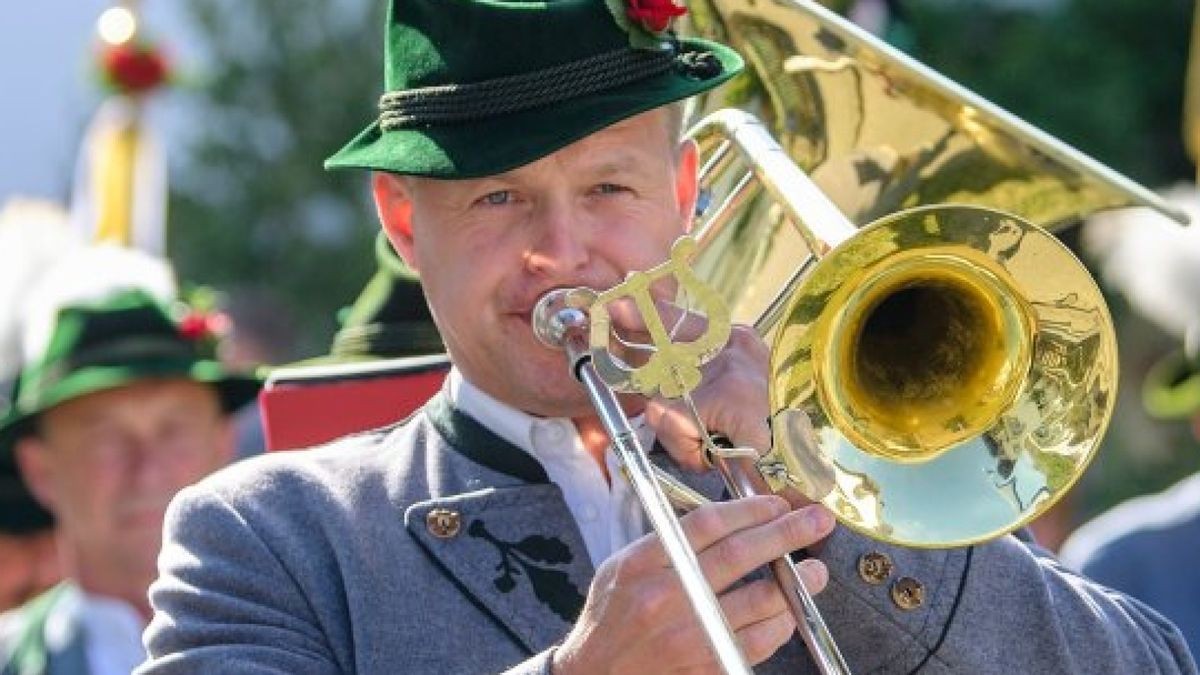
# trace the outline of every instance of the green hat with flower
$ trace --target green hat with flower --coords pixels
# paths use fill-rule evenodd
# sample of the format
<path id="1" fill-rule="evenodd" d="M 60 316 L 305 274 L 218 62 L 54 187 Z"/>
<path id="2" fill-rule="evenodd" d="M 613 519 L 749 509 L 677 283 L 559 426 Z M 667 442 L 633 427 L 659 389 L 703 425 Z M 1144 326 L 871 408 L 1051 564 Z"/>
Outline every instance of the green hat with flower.
<path id="1" fill-rule="evenodd" d="M 213 385 L 227 413 L 254 399 L 262 383 L 252 375 L 229 373 L 215 358 L 216 336 L 212 317 L 195 313 L 179 316 L 144 290 L 119 290 L 99 300 L 65 305 L 56 313 L 45 350 L 24 366 L 18 376 L 16 393 L 9 412 L 0 423 L 0 454 L 9 456 L 14 440 L 31 429 L 31 424 L 40 413 L 78 397 L 149 379 L 182 378 Z"/>
<path id="2" fill-rule="evenodd" d="M 385 91 L 379 102 L 379 116 L 351 142 L 325 162 L 327 168 L 356 168 L 449 179 L 489 176 L 527 164 L 622 119 L 710 90 L 739 72 L 744 64 L 736 52 L 716 42 L 675 36 L 670 22 L 685 10 L 668 0 L 391 0 L 385 34 Z"/>
<path id="3" fill-rule="evenodd" d="M 340 329 L 335 334 L 328 354 L 291 364 L 284 367 L 328 365 L 437 354 L 444 352 L 445 347 L 427 305 L 418 276 L 397 254 L 384 234 L 379 232 L 375 243 L 376 271 L 350 306 L 339 312 Z"/>

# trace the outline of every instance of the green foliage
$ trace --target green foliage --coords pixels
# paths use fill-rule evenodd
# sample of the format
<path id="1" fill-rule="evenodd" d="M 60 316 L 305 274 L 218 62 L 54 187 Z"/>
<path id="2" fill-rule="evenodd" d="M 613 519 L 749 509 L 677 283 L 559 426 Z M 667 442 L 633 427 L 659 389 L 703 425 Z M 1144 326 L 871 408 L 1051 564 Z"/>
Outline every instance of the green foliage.
<path id="1" fill-rule="evenodd" d="M 1137 180 L 1155 186 L 1195 176 L 1182 147 L 1183 86 L 1194 0 L 1064 0 L 1043 11 L 1019 10 L 980 0 L 908 0 L 907 7 L 918 58 L 992 101 Z"/>
<path id="2" fill-rule="evenodd" d="M 299 354 L 327 351 L 337 309 L 351 301 L 374 270 L 373 238 L 378 226 L 368 199 L 367 178 L 361 174 L 327 174 L 321 161 L 359 131 L 373 115 L 382 80 L 380 51 L 383 3 L 312 0 L 188 0 L 187 10 L 213 66 L 205 86 L 192 95 L 197 134 L 184 155 L 184 168 L 172 176 L 170 253 L 184 279 L 229 290 L 242 286 L 266 286 L 282 297 L 301 328 Z"/>

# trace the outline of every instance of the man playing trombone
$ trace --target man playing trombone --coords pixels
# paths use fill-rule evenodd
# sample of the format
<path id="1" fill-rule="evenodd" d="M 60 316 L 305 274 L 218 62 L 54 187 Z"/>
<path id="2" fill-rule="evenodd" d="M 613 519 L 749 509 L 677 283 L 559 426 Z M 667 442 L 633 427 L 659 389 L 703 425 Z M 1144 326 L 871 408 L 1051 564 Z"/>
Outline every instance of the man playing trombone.
<path id="1" fill-rule="evenodd" d="M 537 342 L 530 325 L 536 302 L 550 290 L 567 287 L 607 288 L 667 258 L 673 242 L 689 228 L 697 196 L 695 145 L 680 141 L 680 101 L 725 82 L 743 67 L 739 56 L 720 44 L 671 36 L 669 19 L 683 10 L 667 3 L 558 0 L 543 4 L 476 0 L 393 0 L 387 25 L 386 88 L 379 119 L 328 162 L 331 168 L 369 168 L 382 227 L 401 256 L 418 272 L 454 366 L 444 390 L 405 423 L 301 454 L 259 457 L 185 492 L 171 507 L 146 642 L 151 659 L 140 672 L 552 673 L 713 671 L 713 655 L 657 537 L 650 533 L 587 396 L 557 353 Z M 682 519 L 683 528 L 747 660 L 762 672 L 811 671 L 782 591 L 754 570 L 795 550 L 817 554 L 798 565 L 852 668 L 860 672 L 1195 672 L 1180 636 L 1169 624 L 1139 604 L 1073 575 L 1012 536 L 962 551 L 916 551 L 880 544 L 837 527 L 825 508 L 761 496 L 703 506 Z M 741 447 L 767 448 L 767 349 L 749 328 L 736 328 L 693 396 L 704 424 Z M 642 443 L 657 442 L 678 466 L 701 471 L 701 433 L 678 403 L 628 400 Z M 712 498 L 722 491 L 712 474 L 683 477 Z"/>

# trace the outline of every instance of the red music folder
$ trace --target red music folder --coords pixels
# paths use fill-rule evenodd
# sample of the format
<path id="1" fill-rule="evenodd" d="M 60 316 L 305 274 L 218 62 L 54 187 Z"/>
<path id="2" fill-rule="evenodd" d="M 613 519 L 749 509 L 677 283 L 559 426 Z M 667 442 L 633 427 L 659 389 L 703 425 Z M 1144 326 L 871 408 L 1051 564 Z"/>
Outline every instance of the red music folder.
<path id="1" fill-rule="evenodd" d="M 404 419 L 426 402 L 441 386 L 450 366 L 447 355 L 435 355 L 380 360 L 357 363 L 284 367 L 272 371 L 259 398 L 268 451 L 295 449 L 321 444 L 345 435 L 384 426 Z"/>

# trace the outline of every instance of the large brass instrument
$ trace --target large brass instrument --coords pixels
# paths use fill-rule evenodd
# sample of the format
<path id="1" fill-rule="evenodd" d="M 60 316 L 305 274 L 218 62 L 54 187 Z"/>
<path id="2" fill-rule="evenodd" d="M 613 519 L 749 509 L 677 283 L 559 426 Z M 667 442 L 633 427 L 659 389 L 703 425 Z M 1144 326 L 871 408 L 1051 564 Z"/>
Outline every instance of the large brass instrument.
<path id="1" fill-rule="evenodd" d="M 843 524 L 877 539 L 921 548 L 968 545 L 1008 533 L 1045 511 L 1076 481 L 1098 446 L 1116 401 L 1115 335 L 1101 294 L 1084 268 L 1050 232 L 1098 209 L 1148 205 L 1182 222 L 1186 219 L 1143 188 L 934 73 L 810 0 L 690 0 L 693 31 L 734 46 L 750 63 L 749 73 L 698 102 L 706 116 L 692 134 L 702 149 L 702 212 L 694 233 L 699 250 L 653 274 L 698 275 L 725 300 L 726 311 L 701 303 L 711 326 L 731 320 L 754 325 L 772 341 L 771 391 L 773 446 L 765 458 L 713 453 L 734 494 L 796 490 L 828 506 Z M 607 324 L 587 318 L 608 296 L 643 294 L 648 280 L 642 272 L 604 294 L 586 289 L 556 294 L 534 312 L 539 336 L 567 351 L 572 368 L 589 390 L 689 594 L 723 666 L 733 672 L 747 672 L 715 603 L 669 510 L 698 498 L 636 457 L 639 448 L 605 382 L 621 391 L 646 391 L 635 380 L 686 385 L 678 349 L 657 342 L 651 351 L 672 356 L 656 372 L 634 376 L 608 350 Z M 788 560 L 772 568 L 791 599 L 800 629 L 822 673 L 849 672 Z"/>
<path id="2" fill-rule="evenodd" d="M 1043 512 L 1074 483 L 1099 444 L 1116 399 L 1116 344 L 1107 310 L 1095 283 L 1070 252 L 1048 233 L 1102 208 L 1149 206 L 1183 223 L 1187 219 L 1156 195 L 935 73 L 811 0 L 694 0 L 689 7 L 696 32 L 732 44 L 750 63 L 750 74 L 699 103 L 703 111 L 738 104 L 756 115 L 725 109 L 708 116 L 693 132 L 705 158 L 702 180 L 707 208 L 696 231 L 702 248 L 692 265 L 725 298 L 736 322 L 753 324 L 772 339 L 772 400 L 776 447 L 763 468 L 774 489 L 797 487 L 830 507 L 843 523 L 874 537 L 906 545 L 937 547 L 970 544 L 1011 531 Z"/>

